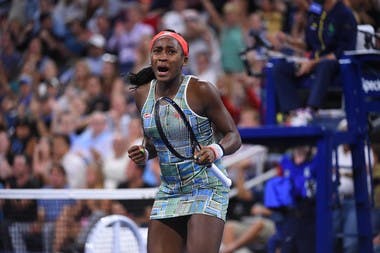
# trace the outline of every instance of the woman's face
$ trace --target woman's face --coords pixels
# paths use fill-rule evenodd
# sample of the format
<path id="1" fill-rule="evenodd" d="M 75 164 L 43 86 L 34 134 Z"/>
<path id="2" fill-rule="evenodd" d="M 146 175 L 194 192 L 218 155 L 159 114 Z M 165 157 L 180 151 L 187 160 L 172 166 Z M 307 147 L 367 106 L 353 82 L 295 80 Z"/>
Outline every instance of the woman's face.
<path id="1" fill-rule="evenodd" d="M 182 68 L 187 62 L 188 58 L 184 56 L 183 51 L 180 45 L 176 39 L 169 37 L 165 36 L 156 40 L 152 46 L 151 55 L 151 62 L 153 70 L 158 81 L 163 81 L 163 82 L 172 80 L 176 77 L 182 73 Z"/>

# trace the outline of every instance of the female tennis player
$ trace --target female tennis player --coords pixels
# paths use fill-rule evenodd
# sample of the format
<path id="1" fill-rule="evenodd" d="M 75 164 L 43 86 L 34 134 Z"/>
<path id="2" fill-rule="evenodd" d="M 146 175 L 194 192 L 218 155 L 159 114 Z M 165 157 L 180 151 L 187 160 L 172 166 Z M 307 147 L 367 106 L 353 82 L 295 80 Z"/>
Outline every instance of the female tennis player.
<path id="1" fill-rule="evenodd" d="M 144 163 L 148 159 L 158 156 L 161 170 L 161 183 L 153 205 L 148 232 L 148 253 L 157 253 L 218 253 L 221 241 L 227 209 L 229 188 L 211 171 L 208 165 L 214 163 L 226 175 L 226 170 L 222 166 L 220 160 L 221 156 L 232 154 L 241 146 L 241 139 L 233 120 L 221 101 L 219 93 L 213 84 L 198 79 L 194 76 L 182 75 L 182 67 L 187 64 L 189 51 L 187 43 L 181 35 L 171 30 L 161 32 L 154 36 L 151 42 L 151 66 L 142 70 L 138 73 L 129 75 L 129 82 L 135 86 L 134 96 L 137 107 L 141 114 L 145 136 L 143 145 L 130 147 L 128 151 L 132 160 L 137 163 Z M 184 160 L 179 158 L 168 149 L 157 128 L 157 123 L 155 119 L 155 103 L 161 97 L 169 97 L 185 112 L 201 148 L 194 153 L 194 159 Z M 176 122 L 180 118 L 175 116 L 169 121 L 163 119 L 159 120 L 166 123 L 160 126 L 171 135 L 177 135 Z M 177 150 L 189 148 L 185 138 L 178 137 L 173 147 Z"/>

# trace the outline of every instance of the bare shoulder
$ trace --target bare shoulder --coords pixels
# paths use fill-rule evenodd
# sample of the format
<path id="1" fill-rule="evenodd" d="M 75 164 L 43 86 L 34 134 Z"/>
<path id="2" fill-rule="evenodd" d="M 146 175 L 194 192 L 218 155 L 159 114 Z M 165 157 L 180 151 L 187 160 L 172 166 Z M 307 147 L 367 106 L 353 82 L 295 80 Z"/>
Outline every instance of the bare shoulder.
<path id="1" fill-rule="evenodd" d="M 201 115 L 205 115 L 210 106 L 218 104 L 220 100 L 220 96 L 219 92 L 215 86 L 211 83 L 207 81 L 201 80 L 195 77 L 192 77 L 189 83 L 189 86 L 187 92 L 187 99 L 190 106 L 196 112 Z"/>
<path id="2" fill-rule="evenodd" d="M 207 95 L 218 94 L 218 91 L 216 87 L 211 83 L 205 80 L 201 80 L 196 77 L 192 77 L 189 83 L 190 89 L 197 95 Z"/>

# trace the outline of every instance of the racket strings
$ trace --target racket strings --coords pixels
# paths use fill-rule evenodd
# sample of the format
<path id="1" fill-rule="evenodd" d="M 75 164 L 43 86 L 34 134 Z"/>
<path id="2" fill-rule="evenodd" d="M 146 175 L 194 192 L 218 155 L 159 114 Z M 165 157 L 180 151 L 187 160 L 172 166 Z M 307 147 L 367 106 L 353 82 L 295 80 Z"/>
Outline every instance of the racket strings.
<path id="1" fill-rule="evenodd" d="M 192 146 L 191 137 L 187 127 L 180 115 L 174 107 L 164 101 L 161 101 L 159 109 L 161 125 L 164 134 L 166 138 L 171 145 L 181 156 L 188 157 L 192 157 L 194 152 Z"/>

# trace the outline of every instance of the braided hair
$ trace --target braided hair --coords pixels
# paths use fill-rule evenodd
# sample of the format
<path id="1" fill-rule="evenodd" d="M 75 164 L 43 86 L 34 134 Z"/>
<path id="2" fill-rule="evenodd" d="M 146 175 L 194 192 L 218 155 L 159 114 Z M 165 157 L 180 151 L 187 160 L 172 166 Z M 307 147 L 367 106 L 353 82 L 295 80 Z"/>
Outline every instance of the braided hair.
<path id="1" fill-rule="evenodd" d="M 130 87 L 133 89 L 137 89 L 136 88 L 149 82 L 154 79 L 155 79 L 155 76 L 151 65 L 142 69 L 137 73 L 128 73 L 126 76 L 126 80 L 127 84 L 130 84 L 134 87 Z"/>

